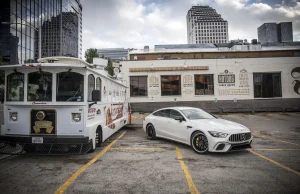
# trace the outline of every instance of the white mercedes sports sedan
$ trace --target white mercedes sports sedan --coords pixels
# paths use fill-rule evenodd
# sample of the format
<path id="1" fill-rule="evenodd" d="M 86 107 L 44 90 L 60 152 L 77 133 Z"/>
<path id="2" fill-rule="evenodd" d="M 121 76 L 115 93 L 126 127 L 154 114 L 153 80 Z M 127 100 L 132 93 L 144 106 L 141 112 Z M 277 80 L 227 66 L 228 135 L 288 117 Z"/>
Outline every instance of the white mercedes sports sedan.
<path id="1" fill-rule="evenodd" d="M 225 152 L 242 149 L 251 148 L 252 138 L 253 138 L 249 129 L 243 125 L 230 121 L 218 118 L 198 108 L 186 107 L 171 107 L 169 108 L 164 108 L 156 111 L 146 117 L 143 122 L 143 128 L 147 135 L 148 139 L 152 140 L 158 137 L 169 139 L 190 145 L 194 151 L 200 154 L 204 154 L 208 152 Z"/>

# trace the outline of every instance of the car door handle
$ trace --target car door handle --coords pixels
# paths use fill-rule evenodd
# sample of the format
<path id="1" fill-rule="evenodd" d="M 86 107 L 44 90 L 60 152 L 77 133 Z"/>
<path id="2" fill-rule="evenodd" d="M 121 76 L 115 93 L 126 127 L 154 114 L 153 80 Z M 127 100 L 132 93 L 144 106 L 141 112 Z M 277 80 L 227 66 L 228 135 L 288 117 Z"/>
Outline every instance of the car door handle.
<path id="1" fill-rule="evenodd" d="M 192 128 L 192 126 L 187 126 L 187 128 Z"/>

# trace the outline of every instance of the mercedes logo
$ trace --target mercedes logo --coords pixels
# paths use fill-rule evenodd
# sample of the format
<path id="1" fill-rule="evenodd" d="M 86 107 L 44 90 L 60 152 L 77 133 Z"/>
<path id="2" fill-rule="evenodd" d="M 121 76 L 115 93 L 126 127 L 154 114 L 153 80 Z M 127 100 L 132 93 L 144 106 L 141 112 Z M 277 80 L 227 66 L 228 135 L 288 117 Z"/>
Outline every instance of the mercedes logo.
<path id="1" fill-rule="evenodd" d="M 245 133 L 243 133 L 240 135 L 241 141 L 245 141 L 246 137 L 245 138 Z"/>

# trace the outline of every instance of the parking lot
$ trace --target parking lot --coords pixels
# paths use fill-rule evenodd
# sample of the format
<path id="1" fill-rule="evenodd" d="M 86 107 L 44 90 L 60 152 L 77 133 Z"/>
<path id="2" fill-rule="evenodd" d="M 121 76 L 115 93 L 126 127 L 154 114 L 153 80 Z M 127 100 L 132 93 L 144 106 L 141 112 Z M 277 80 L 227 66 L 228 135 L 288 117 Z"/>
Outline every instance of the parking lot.
<path id="1" fill-rule="evenodd" d="M 238 152 L 224 153 L 211 153 L 207 155 L 198 155 L 188 146 L 178 143 L 161 139 L 153 141 L 148 140 L 140 125 L 145 114 L 133 114 L 134 125 L 123 129 L 114 135 L 92 154 L 69 156 L 10 156 L 0 160 L 0 193 L 123 193 L 299 193 L 300 189 L 300 113 L 259 113 L 257 114 L 225 114 L 216 116 L 241 123 L 251 129 L 254 136 L 252 149 Z"/>

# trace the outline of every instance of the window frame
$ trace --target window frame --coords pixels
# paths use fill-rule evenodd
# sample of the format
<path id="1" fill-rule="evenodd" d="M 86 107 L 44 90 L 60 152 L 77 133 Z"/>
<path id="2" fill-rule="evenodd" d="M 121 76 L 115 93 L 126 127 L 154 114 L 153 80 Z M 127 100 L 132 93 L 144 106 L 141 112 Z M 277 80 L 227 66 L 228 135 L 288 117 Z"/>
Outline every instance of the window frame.
<path id="1" fill-rule="evenodd" d="M 69 72 L 67 71 L 61 71 L 56 73 L 55 84 L 55 101 L 58 102 L 73 102 L 75 101 L 60 100 L 58 100 L 59 89 L 58 80 L 59 82 L 58 78 L 59 80 L 59 75 L 63 73 L 67 73 Z M 86 95 L 85 92 L 85 87 L 86 87 L 84 83 L 85 83 L 85 74 L 79 73 L 81 72 L 74 71 L 70 71 L 69 73 L 71 74 L 72 73 L 77 75 L 78 76 L 80 75 L 82 80 L 80 80 L 82 85 L 82 92 L 81 101 L 76 101 L 76 102 L 80 103 L 78 102 L 84 102 L 85 100 Z"/>
<path id="2" fill-rule="evenodd" d="M 214 81 L 215 83 L 214 78 L 214 74 L 194 74 L 194 95 L 197 96 L 207 96 L 211 95 L 211 96 L 215 95 L 215 91 L 214 93 L 215 88 Z M 212 90 L 212 94 L 204 94 L 206 93 L 202 94 L 196 94 L 196 76 L 202 76 L 206 77 L 208 76 L 212 76 L 212 82 L 211 86 L 213 87 Z M 207 87 L 209 87 L 208 84 L 207 85 L 206 83 Z"/>
<path id="3" fill-rule="evenodd" d="M 100 77 L 97 77 L 96 80 L 95 84 L 95 88 L 96 90 L 100 90 L 100 101 L 102 101 L 102 81 Z M 97 84 L 98 85 L 97 81 L 99 80 L 100 84 L 99 82 L 99 88 L 98 88 Z"/>
<path id="4" fill-rule="evenodd" d="M 53 100 L 52 96 L 53 96 L 54 91 L 53 90 L 53 84 L 54 86 L 53 82 L 54 78 L 53 80 L 54 77 L 53 72 L 45 71 L 41 71 L 45 73 L 51 74 L 51 87 L 47 86 L 50 88 L 51 94 L 49 95 L 50 99 L 51 100 L 40 100 L 36 99 L 32 100 L 30 99 L 29 101 L 29 76 L 35 73 L 37 73 L 40 71 L 32 71 L 34 72 L 29 72 L 27 75 L 27 101 L 30 102 L 37 101 L 52 102 Z M 36 95 L 38 96 L 37 94 L 37 90 L 39 90 L 38 88 L 36 91 Z"/>
<path id="5" fill-rule="evenodd" d="M 87 100 L 88 102 L 92 102 L 92 91 L 95 90 L 96 83 L 95 76 L 93 74 L 89 74 L 88 76 L 87 89 L 88 94 L 87 96 Z M 93 88 L 90 92 L 91 83 L 89 82 L 91 81 L 90 78 L 90 77 L 94 78 L 91 80 L 95 81 L 93 83 Z"/>
<path id="6" fill-rule="evenodd" d="M 160 80 L 161 92 L 161 96 L 181 96 L 182 94 L 182 90 L 181 83 L 182 85 L 181 79 L 181 75 L 164 75 L 160 75 Z M 166 77 L 168 76 L 168 80 L 170 76 L 171 77 L 176 77 L 178 76 L 179 78 L 179 85 L 178 83 L 179 89 L 179 94 L 172 94 L 172 91 L 171 94 L 164 95 L 163 93 L 163 89 L 166 89 L 162 87 L 164 86 L 163 85 L 162 83 L 163 79 L 161 78 Z"/>
<path id="7" fill-rule="evenodd" d="M 148 97 L 148 76 L 146 75 L 138 75 L 136 76 L 129 76 L 130 93 L 130 97 Z M 146 84 L 145 91 L 145 95 L 139 95 L 139 91 L 140 89 L 139 85 L 140 81 L 139 80 L 142 76 L 143 79 L 144 77 L 146 82 L 145 86 Z M 131 78 L 138 78 L 138 84 L 137 89 L 138 89 L 138 93 L 137 95 L 133 95 L 133 91 L 131 85 L 131 80 L 132 82 Z"/>
<path id="8" fill-rule="evenodd" d="M 282 72 L 253 72 L 253 95 L 254 99 L 258 99 L 275 98 L 282 98 Z M 264 79 L 263 75 L 267 75 L 265 74 L 271 74 L 272 78 L 272 96 L 268 96 L 264 97 L 263 88 L 264 88 L 263 83 Z M 279 75 L 280 81 L 278 90 L 279 88 L 280 92 L 279 90 L 280 93 L 279 96 L 274 96 L 274 77 L 275 75 Z M 255 88 L 258 84 L 260 87 L 260 96 L 256 96 L 255 89 Z M 256 75 L 260 75 L 260 80 L 259 82 L 255 82 L 255 77 Z M 270 87 L 265 87 L 267 88 L 271 87 L 269 86 Z"/>
<path id="9" fill-rule="evenodd" d="M 24 89 L 25 85 L 25 73 L 17 72 L 13 72 L 11 73 L 6 75 L 6 101 L 9 102 L 24 102 L 25 100 L 25 87 Z M 8 85 L 9 81 L 8 80 L 9 76 L 14 75 L 12 74 L 20 75 L 20 73 L 23 77 L 23 83 L 21 80 L 22 84 L 22 89 L 23 87 L 22 93 L 23 91 L 23 96 L 20 96 L 23 98 L 19 98 L 22 100 L 9 100 L 9 93 L 10 93 L 8 89 L 9 83 Z"/>

